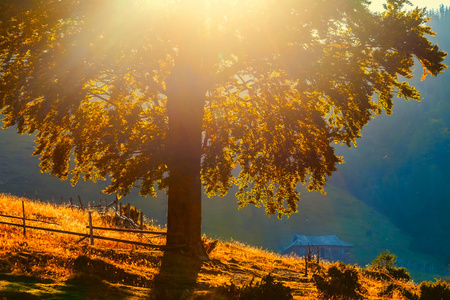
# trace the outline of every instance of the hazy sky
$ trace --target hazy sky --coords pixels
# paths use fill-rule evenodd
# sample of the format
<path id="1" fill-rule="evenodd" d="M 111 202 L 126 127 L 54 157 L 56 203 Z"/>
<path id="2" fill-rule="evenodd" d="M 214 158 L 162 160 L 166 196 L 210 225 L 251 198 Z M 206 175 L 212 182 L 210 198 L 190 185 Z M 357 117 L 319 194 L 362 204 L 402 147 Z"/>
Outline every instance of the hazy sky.
<path id="1" fill-rule="evenodd" d="M 446 6 L 450 6 L 450 0 L 410 0 L 410 2 L 414 5 L 410 8 L 414 8 L 417 6 L 423 8 L 421 7 L 425 7 L 428 9 L 435 9 L 439 8 L 440 5 L 443 4 Z M 372 6 L 371 4 L 372 9 L 377 10 L 382 10 L 382 4 L 386 2 L 385 0 L 372 0 Z"/>

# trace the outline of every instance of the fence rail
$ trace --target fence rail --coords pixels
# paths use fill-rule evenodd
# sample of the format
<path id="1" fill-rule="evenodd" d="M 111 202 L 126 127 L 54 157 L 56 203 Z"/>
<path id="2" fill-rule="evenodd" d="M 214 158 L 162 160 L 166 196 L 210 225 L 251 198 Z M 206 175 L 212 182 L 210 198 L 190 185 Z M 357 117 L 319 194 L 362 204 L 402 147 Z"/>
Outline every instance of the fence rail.
<path id="1" fill-rule="evenodd" d="M 412 269 L 428 273 L 437 274 L 443 276 L 450 276 L 450 266 L 449 264 L 449 268 L 436 267 L 435 265 L 431 264 L 422 263 L 417 263 L 409 261 L 408 262 L 401 259 L 398 259 L 395 264 L 396 265 L 400 267 L 404 267 L 408 269 Z"/>
<path id="2" fill-rule="evenodd" d="M 83 238 L 77 242 L 79 242 L 89 237 L 91 245 L 93 245 L 95 239 L 104 240 L 129 244 L 148 247 L 163 250 L 163 249 L 168 250 L 169 249 L 167 245 L 156 245 L 152 243 L 149 239 L 163 236 L 167 236 L 167 232 L 150 231 L 146 230 L 132 229 L 110 228 L 106 227 L 96 227 L 92 225 L 91 211 L 88 212 L 89 222 L 89 226 L 85 227 L 89 229 L 89 233 L 82 233 L 63 230 L 58 229 L 48 228 L 33 226 L 26 224 L 26 221 L 42 222 L 55 225 L 59 224 L 33 219 L 27 219 L 25 216 L 25 205 L 23 200 L 22 203 L 23 217 L 13 216 L 2 214 L 0 216 L 3 217 L 22 220 L 22 224 L 0 221 L 0 225 L 1 224 L 12 226 L 23 227 L 24 236 L 26 236 L 26 229 L 40 230 L 58 233 L 79 236 Z M 156 236 L 146 237 L 149 241 L 149 243 L 140 242 L 102 236 L 93 234 L 93 230 L 115 231 L 120 232 L 137 233 L 145 235 L 146 234 L 156 234 Z M 176 245 L 169 247 L 171 249 L 183 247 L 185 245 Z M 141 227 L 143 225 L 141 222 Z"/>
<path id="3" fill-rule="evenodd" d="M 51 222 L 40 220 L 34 219 L 30 219 L 26 218 L 25 220 L 30 221 L 40 222 L 43 223 L 55 225 L 57 225 L 59 224 Z M 6 215 L 2 214 L 0 214 L 0 217 L 7 217 L 17 219 L 23 220 L 23 217 L 13 216 Z"/>
<path id="4" fill-rule="evenodd" d="M 81 233 L 68 231 L 56 229 L 33 226 L 28 225 L 24 226 L 23 224 L 12 223 L 0 221 L 0 224 L 10 225 L 11 226 L 24 227 L 28 229 L 42 230 L 47 231 L 66 234 L 72 235 L 83 236 L 88 236 L 88 234 Z"/>
<path id="5" fill-rule="evenodd" d="M 114 228 L 102 227 L 98 227 L 92 226 L 92 229 L 99 230 L 116 231 L 120 232 L 139 233 L 146 234 L 144 233 L 151 234 L 156 234 L 163 235 L 167 235 L 167 233 L 165 232 L 151 231 L 134 229 L 130 229 Z M 89 226 L 86 226 L 86 228 L 89 228 Z"/>

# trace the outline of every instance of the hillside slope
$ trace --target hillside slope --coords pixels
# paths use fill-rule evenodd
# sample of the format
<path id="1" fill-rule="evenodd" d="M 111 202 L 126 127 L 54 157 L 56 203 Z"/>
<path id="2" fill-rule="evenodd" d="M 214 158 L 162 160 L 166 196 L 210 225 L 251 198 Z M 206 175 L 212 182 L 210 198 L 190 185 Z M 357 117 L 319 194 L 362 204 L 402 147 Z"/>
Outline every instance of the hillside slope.
<path id="1" fill-rule="evenodd" d="M 354 252 L 355 261 L 363 265 L 369 262 L 382 250 L 389 249 L 398 253 L 406 252 L 410 240 L 382 215 L 341 189 L 329 185 L 325 188 L 329 195 L 324 196 L 319 193 L 308 192 L 304 189 L 299 207 L 299 213 L 291 215 L 289 219 L 280 220 L 273 216 L 268 218 L 263 208 L 247 207 L 239 211 L 234 195 L 235 191 L 231 190 L 226 197 L 209 199 L 204 196 L 203 221 L 203 230 L 207 235 L 229 240 L 244 240 L 251 244 L 266 248 L 272 251 L 280 252 L 288 246 L 294 234 L 314 235 L 336 234 L 342 239 L 355 245 Z M 0 131 L 0 192 L 34 198 L 37 191 L 38 198 L 50 202 L 53 196 L 56 202 L 60 204 L 60 196 L 67 203 L 70 196 L 76 199 L 79 194 L 84 202 L 96 202 L 105 183 L 80 182 L 76 187 L 71 187 L 68 181 L 63 182 L 39 171 L 38 158 L 31 156 L 33 149 L 32 137 L 17 135 L 12 128 Z M 130 202 L 144 211 L 145 215 L 163 225 L 166 221 L 166 195 L 160 192 L 158 199 L 143 198 L 133 194 L 121 200 L 123 203 Z M 101 195 L 112 200 L 113 196 Z"/>
<path id="2" fill-rule="evenodd" d="M 290 288 L 295 299 L 317 299 L 318 294 L 311 276 L 313 273 L 322 274 L 330 265 L 311 262 L 308 275 L 304 274 L 305 269 L 304 260 L 295 257 L 279 255 L 237 242 L 205 241 L 205 245 L 210 251 L 210 260 L 202 263 L 186 257 L 179 261 L 176 270 L 167 268 L 176 258 L 167 252 L 115 242 L 96 240 L 94 246 L 88 245 L 88 239 L 80 241 L 79 237 L 28 229 L 24 238 L 22 228 L 0 224 L 0 297 L 11 299 L 135 299 L 152 298 L 157 290 L 162 288 L 180 292 L 183 299 L 231 299 L 233 293 L 253 284 L 269 274 L 279 283 Z M 33 202 L 29 200 L 0 194 L 0 213 L 21 217 L 23 200 L 25 205 L 26 217 L 37 220 L 41 227 L 56 228 L 86 233 L 87 211 L 75 210 L 65 207 L 56 207 L 49 204 Z M 359 281 L 362 285 L 365 296 L 371 299 L 384 299 L 380 295 L 392 281 L 387 277 L 383 279 L 373 277 L 373 272 L 363 269 L 357 269 Z M 97 226 L 113 226 L 110 215 L 101 215 L 93 212 L 93 223 Z M 129 233 L 102 232 L 101 235 L 131 240 L 143 240 Z M 415 293 L 419 288 L 411 283 L 395 283 Z M 15 222 L 21 225 L 21 220 L 12 221 L 0 215 L 1 222 Z M 164 243 L 163 238 L 158 238 L 153 241 L 158 244 Z M 392 299 L 403 299 L 394 292 Z M 146 229 L 161 230 L 156 228 L 146 225 Z M 161 278 L 171 278 L 169 284 Z M 36 221 L 27 221 L 28 225 Z M 161 286 L 161 281 L 168 285 Z"/>
<path id="3" fill-rule="evenodd" d="M 366 265 L 386 248 L 395 253 L 403 260 L 437 266 L 440 262 L 429 256 L 421 255 L 411 250 L 411 238 L 402 231 L 382 213 L 353 196 L 342 187 L 329 183 L 325 188 L 327 196 L 316 192 L 308 192 L 302 187 L 302 200 L 299 204 L 299 212 L 281 220 L 273 216 L 269 218 L 265 213 L 264 208 L 246 207 L 239 211 L 234 195 L 235 191 L 231 190 L 225 197 L 209 199 L 204 196 L 203 207 L 203 231 L 209 236 L 226 240 L 238 240 L 276 252 L 281 252 L 290 244 L 294 234 L 311 235 L 321 235 L 336 234 L 343 240 L 354 245 L 353 254 L 354 262 L 362 266 Z M 52 195 L 58 204 L 62 195 L 66 204 L 71 196 L 76 199 L 79 194 L 84 202 L 97 203 L 100 192 L 105 185 L 105 183 L 79 182 L 76 187 L 71 187 L 68 181 L 63 182 L 46 174 L 41 173 L 38 165 L 39 159 L 31 156 L 33 149 L 33 137 L 17 135 L 12 128 L 0 131 L 0 193 L 9 193 L 20 196 L 25 195 L 33 199 L 37 190 L 38 198 L 51 202 Z M 144 198 L 134 194 L 122 199 L 123 204 L 129 202 L 143 210 L 147 218 L 155 220 L 157 224 L 164 225 L 166 221 L 167 203 L 165 194 L 160 192 L 158 198 Z M 436 274 L 416 274 L 413 270 L 413 277 L 417 280 L 428 280 L 440 276 Z M 100 194 L 100 197 L 112 200 L 113 196 Z M 339 179 L 339 171 L 332 179 Z"/>
<path id="4" fill-rule="evenodd" d="M 431 256 L 422 255 L 411 250 L 411 238 L 405 234 L 392 222 L 384 215 L 348 193 L 344 190 L 334 186 L 330 185 L 326 187 L 327 195 L 323 195 L 306 191 L 302 193 L 302 200 L 299 204 L 299 212 L 281 220 L 273 216 L 268 218 L 263 208 L 248 207 L 238 210 L 232 195 L 225 199 L 206 199 L 204 203 L 203 228 L 208 235 L 228 240 L 244 240 L 251 244 L 266 248 L 272 251 L 281 252 L 290 244 L 295 234 L 308 235 L 322 235 L 337 234 L 340 239 L 354 245 L 353 252 L 354 262 L 362 266 L 369 263 L 382 251 L 387 249 L 398 255 L 399 260 L 425 262 L 438 266 L 439 262 L 435 261 Z M 417 274 L 413 271 L 413 276 L 418 280 L 432 279 L 439 276 L 435 274 Z"/>

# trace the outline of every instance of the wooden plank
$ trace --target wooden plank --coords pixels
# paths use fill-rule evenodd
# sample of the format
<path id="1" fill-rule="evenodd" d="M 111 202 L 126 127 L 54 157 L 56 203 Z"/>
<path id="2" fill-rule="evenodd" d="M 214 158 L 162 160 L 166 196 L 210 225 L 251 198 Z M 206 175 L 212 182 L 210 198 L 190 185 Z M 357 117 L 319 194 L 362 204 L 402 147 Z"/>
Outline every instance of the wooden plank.
<path id="1" fill-rule="evenodd" d="M 163 250 L 164 249 L 175 249 L 184 247 L 184 245 L 176 245 L 169 247 L 165 245 L 157 245 L 146 243 L 131 241 L 113 238 L 94 235 L 93 234 L 93 238 L 98 239 L 107 240 L 124 243 L 142 246 L 159 249 Z M 85 237 L 89 237 L 89 234 L 80 233 L 54 229 L 38 227 L 34 226 L 27 226 L 27 228 L 32 229 L 41 230 L 59 233 L 74 235 Z M 0 221 L 0 224 L 2 224 L 21 227 L 23 226 L 22 224 L 18 224 Z"/>
<path id="2" fill-rule="evenodd" d="M 107 208 L 111 207 L 111 206 L 116 204 L 115 200 L 114 202 L 112 202 L 109 204 L 106 203 L 108 202 L 105 202 L 105 204 Z M 106 199 L 104 200 L 106 201 Z"/>
<path id="3" fill-rule="evenodd" d="M 59 225 L 59 224 L 46 221 L 41 220 L 33 219 L 26 218 L 25 220 L 28 221 L 32 221 L 44 223 L 48 224 Z M 23 217 L 12 216 L 0 214 L 0 217 L 6 217 L 10 218 L 23 220 Z"/>
<path id="4" fill-rule="evenodd" d="M 78 195 L 78 197 L 81 209 L 85 209 L 84 208 L 80 195 Z"/>
<path id="5" fill-rule="evenodd" d="M 48 228 L 44 228 L 40 227 L 32 226 L 27 225 L 27 228 L 31 229 L 42 230 L 47 231 L 60 233 L 67 234 L 75 235 L 80 236 L 88 236 L 88 234 L 72 232 L 68 231 L 54 229 Z M 17 226 L 21 227 L 23 226 L 22 224 L 18 224 L 0 221 L 0 224 L 10 225 L 13 226 Z"/>
<path id="6" fill-rule="evenodd" d="M 94 235 L 93 237 L 96 239 L 108 240 L 110 241 L 119 242 L 136 245 L 142 246 L 155 248 L 160 249 L 166 248 L 166 246 L 164 245 L 157 245 L 146 243 L 134 241 L 130 241 L 121 239 L 106 237 Z"/>
<path id="7" fill-rule="evenodd" d="M 150 231 L 133 229 L 123 229 L 117 228 L 99 227 L 92 227 L 93 229 L 111 231 L 127 232 L 134 233 L 138 233 L 147 234 L 145 233 L 152 234 L 156 234 L 167 235 L 167 232 Z M 86 226 L 86 228 L 89 228 L 89 226 Z"/>
<path id="8" fill-rule="evenodd" d="M 26 236 L 26 223 L 25 214 L 24 201 L 22 201 L 23 217 L 23 235 Z"/>
<path id="9" fill-rule="evenodd" d="M 96 239 L 100 239 L 113 241 L 142 246 L 164 250 L 172 249 L 176 249 L 185 247 L 185 245 L 184 244 L 174 245 L 169 247 L 166 245 L 158 245 L 140 242 L 134 241 L 125 240 L 121 239 L 106 237 L 94 235 L 95 240 Z"/>
<path id="10" fill-rule="evenodd" d="M 13 218 L 17 219 L 21 219 L 22 221 L 23 217 L 12 216 L 0 214 L 0 216 L 5 217 Z M 32 219 L 28 219 L 26 220 L 30 220 Z"/>
<path id="11" fill-rule="evenodd" d="M 92 222 L 91 211 L 88 212 L 89 222 L 89 228 L 90 240 L 90 244 L 93 245 L 94 245 L 93 234 Z"/>

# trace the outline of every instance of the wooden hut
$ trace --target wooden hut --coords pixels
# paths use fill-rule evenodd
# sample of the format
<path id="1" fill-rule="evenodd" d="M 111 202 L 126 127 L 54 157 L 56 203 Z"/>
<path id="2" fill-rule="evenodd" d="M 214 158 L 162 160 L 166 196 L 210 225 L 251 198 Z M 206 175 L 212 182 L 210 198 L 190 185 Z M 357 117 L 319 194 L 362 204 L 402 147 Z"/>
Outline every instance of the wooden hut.
<path id="1" fill-rule="evenodd" d="M 332 262 L 337 261 L 341 261 L 345 263 L 349 263 L 352 262 L 351 252 L 353 247 L 353 245 L 343 241 L 339 239 L 336 235 L 314 236 L 295 235 L 292 244 L 287 247 L 282 254 L 294 254 L 301 257 L 308 255 L 309 251 L 311 251 L 313 255 L 316 255 L 318 250 L 320 258 Z"/>

